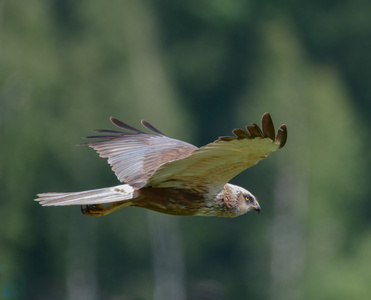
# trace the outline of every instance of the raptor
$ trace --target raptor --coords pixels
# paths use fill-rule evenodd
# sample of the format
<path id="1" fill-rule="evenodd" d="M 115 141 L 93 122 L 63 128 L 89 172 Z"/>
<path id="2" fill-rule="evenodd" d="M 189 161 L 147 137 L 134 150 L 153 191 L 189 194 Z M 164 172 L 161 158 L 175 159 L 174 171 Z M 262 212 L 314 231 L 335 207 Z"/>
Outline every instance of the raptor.
<path id="1" fill-rule="evenodd" d="M 185 216 L 205 216 L 236 217 L 252 210 L 260 212 L 261 208 L 255 196 L 244 188 L 228 183 L 236 175 L 265 158 L 272 152 L 281 148 L 285 145 L 287 138 L 287 125 L 281 125 L 276 133 L 270 114 L 266 112 L 262 118 L 260 128 L 255 122 L 243 129 L 233 129 L 234 137 L 220 137 L 215 141 L 200 148 L 185 142 L 168 137 L 146 121 L 141 121 L 142 125 L 153 132 L 148 133 L 132 127 L 115 118 L 111 117 L 111 122 L 122 130 L 95 130 L 102 135 L 86 137 L 92 141 L 85 144 L 96 150 L 102 158 L 107 158 L 121 184 L 113 187 L 103 188 L 79 192 L 63 193 L 46 193 L 38 194 L 37 201 L 44 206 L 82 205 L 82 213 L 88 216 L 104 216 L 121 208 L 129 206 L 144 208 L 167 214 Z"/>

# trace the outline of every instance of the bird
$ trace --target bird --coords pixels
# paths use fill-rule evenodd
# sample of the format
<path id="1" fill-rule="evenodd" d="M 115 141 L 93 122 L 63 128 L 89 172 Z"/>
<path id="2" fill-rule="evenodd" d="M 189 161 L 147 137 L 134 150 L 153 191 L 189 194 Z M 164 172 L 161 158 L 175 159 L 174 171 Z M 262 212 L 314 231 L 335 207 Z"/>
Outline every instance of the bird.
<path id="1" fill-rule="evenodd" d="M 41 193 L 36 200 L 43 206 L 59 206 L 80 205 L 82 213 L 87 216 L 105 216 L 122 208 L 130 206 L 148 209 L 156 212 L 180 216 L 202 216 L 235 217 L 242 215 L 250 211 L 260 212 L 261 207 L 256 197 L 246 189 L 228 182 L 239 173 L 259 162 L 273 152 L 283 147 L 287 140 L 287 128 L 285 124 L 281 125 L 276 134 L 270 113 L 264 113 L 261 119 L 261 128 L 256 123 L 252 123 L 243 129 L 237 128 L 232 131 L 235 136 L 221 136 L 217 140 L 199 148 L 186 142 L 168 137 L 154 126 L 144 120 L 140 123 L 152 133 L 137 129 L 113 117 L 109 120 L 121 130 L 94 130 L 101 135 L 87 136 L 88 142 L 83 144 L 95 149 L 102 158 L 108 158 L 108 162 L 111 166 L 121 184 L 116 186 L 78 192 L 58 193 Z"/>

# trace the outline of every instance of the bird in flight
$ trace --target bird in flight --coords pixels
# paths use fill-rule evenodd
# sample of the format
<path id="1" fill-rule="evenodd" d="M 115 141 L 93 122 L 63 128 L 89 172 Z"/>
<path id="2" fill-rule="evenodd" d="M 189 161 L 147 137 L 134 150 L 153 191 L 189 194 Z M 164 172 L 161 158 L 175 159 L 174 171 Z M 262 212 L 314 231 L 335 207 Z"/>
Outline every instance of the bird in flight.
<path id="1" fill-rule="evenodd" d="M 44 206 L 56 206 L 81 205 L 81 209 L 84 215 L 91 216 L 104 216 L 121 208 L 129 206 L 144 208 L 167 214 L 185 216 L 205 216 L 236 217 L 252 210 L 260 212 L 261 208 L 255 196 L 244 188 L 228 183 L 235 176 L 285 145 L 287 137 L 287 130 L 286 125 L 281 125 L 276 134 L 270 114 L 265 112 L 261 121 L 261 129 L 255 122 L 243 129 L 233 129 L 234 137 L 220 137 L 215 141 L 200 148 L 185 142 L 168 137 L 145 120 L 140 123 L 154 133 L 149 133 L 136 129 L 111 116 L 111 122 L 123 131 L 109 130 L 98 130 L 94 131 L 104 135 L 87 137 L 87 139 L 100 140 L 85 143 L 98 152 L 101 157 L 106 158 L 121 183 L 126 183 L 116 186 L 79 192 L 63 193 L 43 193 L 38 195 L 37 201 Z"/>

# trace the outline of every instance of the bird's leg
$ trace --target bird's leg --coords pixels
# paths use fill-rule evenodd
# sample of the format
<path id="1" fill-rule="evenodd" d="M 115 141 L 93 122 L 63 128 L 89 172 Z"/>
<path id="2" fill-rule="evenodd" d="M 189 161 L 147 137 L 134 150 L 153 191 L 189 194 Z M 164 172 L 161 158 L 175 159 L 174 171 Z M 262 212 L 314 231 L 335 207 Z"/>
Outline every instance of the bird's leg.
<path id="1" fill-rule="evenodd" d="M 100 216 L 104 216 L 109 214 L 123 207 L 131 205 L 126 201 L 119 201 L 121 202 L 116 202 L 111 204 L 108 206 L 104 206 L 101 204 L 88 205 L 85 207 L 81 206 L 81 210 L 84 215 L 87 216 L 96 216 L 96 217 Z"/>

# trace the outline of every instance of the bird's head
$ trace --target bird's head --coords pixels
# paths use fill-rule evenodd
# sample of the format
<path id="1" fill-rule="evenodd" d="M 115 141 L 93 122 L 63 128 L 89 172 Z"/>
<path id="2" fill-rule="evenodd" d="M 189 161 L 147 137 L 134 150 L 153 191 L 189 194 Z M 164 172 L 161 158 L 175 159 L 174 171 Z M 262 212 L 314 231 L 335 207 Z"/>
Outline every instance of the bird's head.
<path id="1" fill-rule="evenodd" d="M 261 208 L 255 196 L 251 193 L 242 187 L 230 184 L 227 184 L 224 189 L 224 201 L 235 208 L 239 212 L 237 212 L 239 216 L 249 211 L 254 210 L 260 212 Z"/>
<path id="2" fill-rule="evenodd" d="M 253 195 L 248 191 L 242 188 L 241 187 L 241 191 L 238 197 L 238 201 L 240 210 L 243 211 L 247 212 L 253 210 L 257 211 L 259 214 L 261 210 L 261 208 L 255 196 Z"/>

